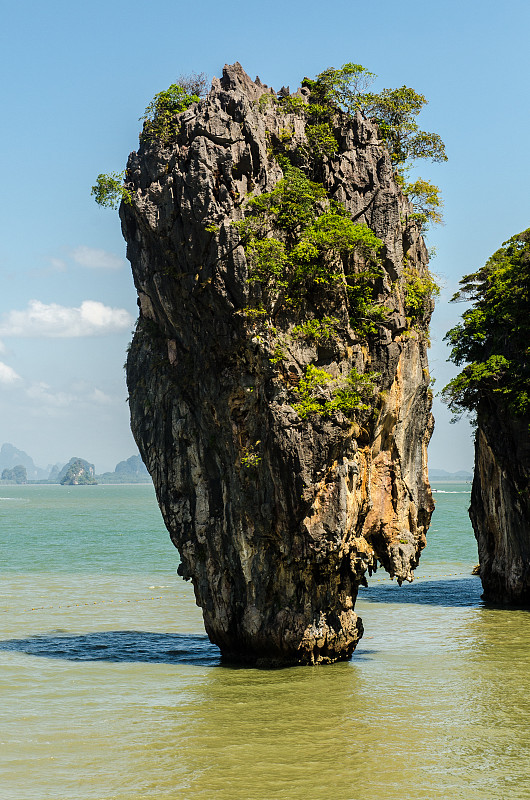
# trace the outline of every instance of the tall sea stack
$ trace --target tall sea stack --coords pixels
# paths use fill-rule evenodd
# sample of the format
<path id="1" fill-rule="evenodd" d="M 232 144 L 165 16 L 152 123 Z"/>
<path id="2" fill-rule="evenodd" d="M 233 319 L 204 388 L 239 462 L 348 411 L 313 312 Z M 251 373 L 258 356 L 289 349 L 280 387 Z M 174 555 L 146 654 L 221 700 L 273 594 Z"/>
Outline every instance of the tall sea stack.
<path id="1" fill-rule="evenodd" d="M 530 416 L 516 417 L 508 412 L 505 405 L 489 398 L 483 400 L 478 410 L 475 446 L 475 468 L 470 507 L 470 516 L 478 545 L 480 573 L 484 591 L 484 599 L 497 603 L 530 607 Z"/>
<path id="2" fill-rule="evenodd" d="M 453 301 L 471 301 L 472 305 L 463 313 L 462 320 L 445 336 L 452 346 L 450 360 L 465 367 L 442 391 L 450 407 L 457 415 L 464 411 L 472 413 L 476 418 L 475 469 L 469 513 L 478 545 L 480 573 L 486 600 L 501 604 L 530 607 L 530 271 L 530 227 L 506 241 L 477 272 L 464 276 Z"/>
<path id="3" fill-rule="evenodd" d="M 305 107 L 310 93 L 302 88 L 285 103 L 258 80 L 252 81 L 238 64 L 226 67 L 207 97 L 178 115 L 174 135 L 159 139 L 144 128 L 139 150 L 130 155 L 125 179 L 131 202 L 121 204 L 122 226 L 141 311 L 126 364 L 132 431 L 153 480 L 164 521 L 181 556 L 180 575 L 192 581 L 209 637 L 228 659 L 261 664 L 327 663 L 350 657 L 363 630 L 354 608 L 358 587 L 379 562 L 397 581 L 412 580 L 433 509 L 425 453 L 433 428 L 426 347 L 432 303 L 428 291 L 427 253 L 413 209 L 396 184 L 390 158 L 376 126 L 358 113 L 352 118 L 337 110 L 328 128 L 309 127 Z M 328 129 L 336 145 L 325 142 Z"/>

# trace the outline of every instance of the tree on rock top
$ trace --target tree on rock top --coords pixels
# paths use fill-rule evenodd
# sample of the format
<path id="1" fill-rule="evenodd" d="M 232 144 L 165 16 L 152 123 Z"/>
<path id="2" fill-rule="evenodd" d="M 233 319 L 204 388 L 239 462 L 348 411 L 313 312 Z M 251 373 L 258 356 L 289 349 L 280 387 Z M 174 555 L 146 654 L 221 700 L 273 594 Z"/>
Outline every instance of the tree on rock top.
<path id="1" fill-rule="evenodd" d="M 516 417 L 530 415 L 530 228 L 507 240 L 478 271 L 462 278 L 459 291 L 453 296 L 452 301 L 471 301 L 472 306 L 463 313 L 461 322 L 451 329 L 445 337 L 452 347 L 450 360 L 458 366 L 465 364 L 464 369 L 443 389 L 443 397 L 456 416 L 464 411 L 475 412 L 483 399 L 492 398 Z"/>

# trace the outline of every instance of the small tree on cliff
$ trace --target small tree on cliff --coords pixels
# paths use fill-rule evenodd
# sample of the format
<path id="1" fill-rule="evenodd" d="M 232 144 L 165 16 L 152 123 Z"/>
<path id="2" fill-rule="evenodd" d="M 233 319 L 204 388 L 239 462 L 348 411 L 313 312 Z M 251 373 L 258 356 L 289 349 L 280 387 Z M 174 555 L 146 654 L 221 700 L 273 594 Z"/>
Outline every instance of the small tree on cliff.
<path id="1" fill-rule="evenodd" d="M 419 220 L 424 227 L 428 222 L 436 224 L 442 222 L 440 191 L 438 187 L 420 178 L 409 184 L 405 178 L 411 163 L 418 159 L 429 159 L 435 162 L 447 161 L 444 143 L 438 134 L 421 130 L 416 119 L 427 101 L 425 96 L 406 86 L 395 89 L 384 89 L 379 93 L 366 91 L 377 76 L 359 64 L 347 63 L 338 69 L 330 67 L 319 74 L 314 81 L 304 77 L 303 85 L 310 90 L 310 107 L 321 118 L 338 108 L 352 117 L 358 110 L 366 117 L 374 120 L 378 125 L 381 136 L 387 145 L 399 185 L 412 202 Z"/>
<path id="2" fill-rule="evenodd" d="M 144 125 L 141 138 L 146 140 L 153 138 L 166 142 L 178 134 L 179 126 L 176 116 L 195 102 L 200 102 L 200 97 L 177 83 L 170 86 L 167 90 L 157 93 L 146 108 L 144 114 L 140 119 L 144 121 Z M 189 81 L 188 85 L 194 85 L 195 81 Z"/>
<path id="3" fill-rule="evenodd" d="M 141 137 L 147 141 L 153 137 L 166 142 L 178 133 L 178 124 L 175 119 L 178 114 L 205 96 L 208 82 L 206 74 L 193 72 L 180 75 L 174 83 L 166 90 L 156 94 L 146 108 L 140 120 L 145 122 Z M 131 204 L 131 196 L 125 184 L 125 172 L 100 173 L 91 189 L 91 193 L 98 205 L 115 209 L 123 202 Z"/>
<path id="4" fill-rule="evenodd" d="M 121 201 L 131 204 L 131 195 L 124 185 L 125 172 L 118 173 L 99 174 L 97 178 L 96 183 L 91 190 L 91 195 L 95 197 L 96 203 L 101 206 L 117 209 Z"/>
<path id="5" fill-rule="evenodd" d="M 312 101 L 323 107 L 339 108 L 352 116 L 359 110 L 365 117 L 373 119 L 378 125 L 382 137 L 387 144 L 394 165 L 401 170 L 417 158 L 429 158 L 434 161 L 447 161 L 444 143 L 439 135 L 420 130 L 416 118 L 427 101 L 425 96 L 406 86 L 395 89 L 383 89 L 381 93 L 365 92 L 377 76 L 360 65 L 347 63 L 339 69 L 329 68 L 318 74 L 315 80 L 304 78 L 303 85 L 310 89 Z"/>
<path id="6" fill-rule="evenodd" d="M 471 301 L 472 306 L 463 313 L 461 322 L 451 329 L 445 337 L 452 347 L 450 360 L 458 366 L 466 364 L 465 368 L 442 390 L 442 395 L 457 419 L 463 411 L 475 412 L 482 400 L 490 398 L 516 416 L 530 415 L 530 228 L 510 238 L 477 272 L 462 277 L 459 291 L 451 298 L 455 302 Z"/>

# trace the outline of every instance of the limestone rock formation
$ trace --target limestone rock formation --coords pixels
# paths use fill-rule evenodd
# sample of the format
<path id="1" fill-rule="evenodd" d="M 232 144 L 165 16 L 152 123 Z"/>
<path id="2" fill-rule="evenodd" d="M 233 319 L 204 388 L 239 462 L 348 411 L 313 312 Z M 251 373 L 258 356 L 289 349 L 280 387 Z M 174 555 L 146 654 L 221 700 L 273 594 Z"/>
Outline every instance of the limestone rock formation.
<path id="1" fill-rule="evenodd" d="M 6 469 L 12 469 L 18 466 L 24 467 L 26 471 L 27 479 L 32 480 L 46 479 L 48 476 L 48 472 L 36 466 L 32 458 L 25 452 L 20 450 L 9 443 L 4 443 L 0 449 L 0 471 Z"/>
<path id="2" fill-rule="evenodd" d="M 475 455 L 475 470 L 469 511 L 478 544 L 480 575 L 486 600 L 502 604 L 530 607 L 530 434 L 530 365 L 528 343 L 530 332 L 530 228 L 509 238 L 476 272 L 464 276 L 453 300 L 472 303 L 463 313 L 460 322 L 445 335 L 452 347 L 450 359 L 462 369 L 441 392 L 451 409 L 458 416 L 463 410 L 476 418 Z"/>
<path id="3" fill-rule="evenodd" d="M 18 484 L 23 484 L 27 483 L 27 472 L 25 466 L 18 464 L 20 465 L 15 465 L 15 467 L 11 469 L 6 468 L 2 471 L 1 476 L 2 480 L 14 481 Z"/>
<path id="4" fill-rule="evenodd" d="M 379 562 L 397 581 L 412 580 L 433 508 L 427 475 L 426 448 L 433 428 L 425 335 L 433 304 L 426 298 L 420 312 L 407 309 L 407 286 L 427 275 L 427 252 L 411 207 L 395 183 L 389 156 L 374 125 L 358 114 L 353 120 L 338 113 L 333 126 L 338 152 L 301 163 L 308 150 L 304 113 L 280 111 L 270 88 L 250 79 L 238 64 L 225 68 L 208 96 L 179 115 L 178 135 L 162 141 L 146 135 L 129 159 L 125 180 L 132 201 L 121 205 L 122 228 L 138 294 L 140 314 L 127 362 L 131 425 L 138 447 L 153 479 L 164 520 L 181 557 L 180 575 L 192 581 L 208 635 L 227 658 L 254 663 L 324 663 L 350 657 L 363 630 L 354 609 L 358 588 Z M 245 219 L 249 192 L 254 198 L 277 187 L 286 169 L 274 154 L 283 147 L 336 200 L 356 224 L 364 223 L 383 243 L 378 277 L 372 279 L 373 303 L 389 310 L 366 330 L 352 315 L 352 301 L 343 283 L 313 285 L 299 303 L 280 302 L 281 291 L 272 294 L 249 273 L 251 255 L 235 222 Z M 360 280 L 367 263 L 361 252 L 336 258 L 336 272 Z M 351 375 L 365 376 L 365 400 L 350 414 Z M 333 333 L 312 336 L 308 322 L 327 320 Z M 329 376 L 311 384 L 309 375 Z M 303 89 L 295 96 L 306 102 Z"/>
<path id="5" fill-rule="evenodd" d="M 530 419 L 526 417 L 516 417 L 508 413 L 503 405 L 494 403 L 491 398 L 483 401 L 478 413 L 475 446 L 475 470 L 471 496 L 470 515 L 478 545 L 480 573 L 484 591 L 483 598 L 496 603 L 530 607 Z"/>
<path id="6" fill-rule="evenodd" d="M 96 485 L 97 481 L 95 478 L 95 469 L 94 465 L 81 458 L 73 457 L 62 470 L 59 475 L 57 480 L 62 485 Z"/>

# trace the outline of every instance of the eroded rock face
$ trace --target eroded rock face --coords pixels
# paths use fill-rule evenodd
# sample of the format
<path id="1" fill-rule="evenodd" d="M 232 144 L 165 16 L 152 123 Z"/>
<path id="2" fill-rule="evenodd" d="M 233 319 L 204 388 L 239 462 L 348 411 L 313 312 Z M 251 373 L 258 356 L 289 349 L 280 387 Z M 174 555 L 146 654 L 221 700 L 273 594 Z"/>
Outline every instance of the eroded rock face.
<path id="1" fill-rule="evenodd" d="M 505 409 L 489 400 L 483 400 L 477 416 L 477 429 L 475 445 L 475 470 L 471 497 L 470 516 L 478 545 L 481 578 L 484 590 L 484 599 L 497 603 L 530 607 L 530 454 L 529 419 L 507 414 Z"/>
<path id="2" fill-rule="evenodd" d="M 272 90 L 252 81 L 238 64 L 225 68 L 221 82 L 215 79 L 209 97 L 182 113 L 179 137 L 168 145 L 147 141 L 128 159 L 127 178 L 134 202 L 121 208 L 122 225 L 139 299 L 140 317 L 127 362 L 132 431 L 153 479 L 164 520 L 181 556 L 180 575 L 192 581 L 208 634 L 226 657 L 256 663 L 323 663 L 350 657 L 363 629 L 354 609 L 358 587 L 379 562 L 400 581 L 412 579 L 433 508 L 427 476 L 426 449 L 433 428 L 425 332 L 431 308 L 428 303 L 415 329 L 406 324 L 404 263 L 423 276 L 428 256 L 410 208 L 395 183 L 389 157 L 374 125 L 360 117 L 339 120 L 335 129 L 340 151 L 321 165 L 319 177 L 330 196 L 342 202 L 356 222 L 365 222 L 384 243 L 383 271 L 376 288 L 377 300 L 390 309 L 377 334 L 362 339 L 350 322 L 347 298 L 327 292 L 312 299 L 313 314 L 331 313 L 340 321 L 333 339 L 317 344 L 292 333 L 300 312 L 282 308 L 272 323 L 264 324 L 246 311 L 254 284 L 249 284 L 246 255 L 233 221 L 243 218 L 244 196 L 271 191 L 283 175 L 269 148 L 288 126 L 294 147 L 305 140 L 303 115 L 280 113 L 273 104 L 258 101 Z M 354 422 L 341 413 L 303 418 L 294 410 L 297 387 L 308 364 L 315 364 L 337 377 L 352 370 L 377 372 L 371 408 L 358 414 Z"/>

